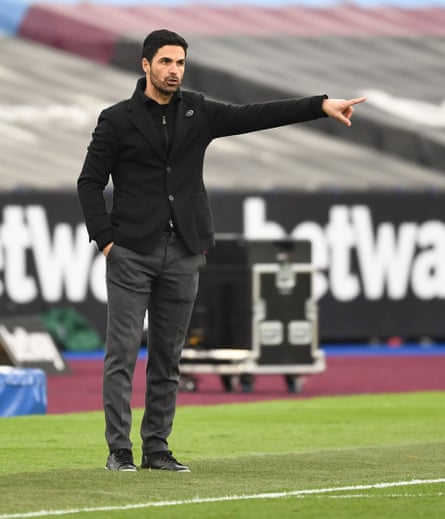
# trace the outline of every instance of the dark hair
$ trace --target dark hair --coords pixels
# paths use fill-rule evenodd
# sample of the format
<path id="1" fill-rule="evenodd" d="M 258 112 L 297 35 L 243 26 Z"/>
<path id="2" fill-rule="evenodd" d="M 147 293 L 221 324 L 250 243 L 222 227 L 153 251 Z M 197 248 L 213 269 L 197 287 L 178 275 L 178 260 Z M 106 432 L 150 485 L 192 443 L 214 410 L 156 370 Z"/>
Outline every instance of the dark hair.
<path id="1" fill-rule="evenodd" d="M 174 32 L 164 29 L 156 30 L 147 35 L 143 43 L 142 52 L 142 57 L 144 57 L 150 62 L 160 48 L 166 45 L 174 45 L 181 46 L 184 50 L 185 54 L 187 54 L 188 44 L 183 37 Z"/>

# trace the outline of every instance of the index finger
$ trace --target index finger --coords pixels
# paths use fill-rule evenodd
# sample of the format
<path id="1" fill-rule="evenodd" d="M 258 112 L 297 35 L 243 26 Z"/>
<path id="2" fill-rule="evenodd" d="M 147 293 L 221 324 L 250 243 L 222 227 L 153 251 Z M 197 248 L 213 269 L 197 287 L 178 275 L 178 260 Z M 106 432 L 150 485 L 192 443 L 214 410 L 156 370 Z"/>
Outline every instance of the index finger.
<path id="1" fill-rule="evenodd" d="M 354 98 L 347 101 L 348 105 L 351 106 L 357 104 L 362 103 L 366 101 L 366 97 L 360 97 L 358 98 Z"/>

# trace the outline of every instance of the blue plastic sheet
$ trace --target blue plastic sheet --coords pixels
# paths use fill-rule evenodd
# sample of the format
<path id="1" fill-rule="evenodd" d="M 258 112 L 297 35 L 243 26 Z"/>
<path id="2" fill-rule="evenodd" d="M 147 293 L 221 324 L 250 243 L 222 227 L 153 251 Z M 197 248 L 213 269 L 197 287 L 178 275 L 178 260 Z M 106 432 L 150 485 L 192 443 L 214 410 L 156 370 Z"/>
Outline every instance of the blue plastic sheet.
<path id="1" fill-rule="evenodd" d="M 20 368 L 8 366 L 0 366 L 0 417 L 8 417 L 21 415 L 38 414 L 45 414 L 47 409 L 47 390 L 46 375 L 43 370 L 34 368 Z"/>

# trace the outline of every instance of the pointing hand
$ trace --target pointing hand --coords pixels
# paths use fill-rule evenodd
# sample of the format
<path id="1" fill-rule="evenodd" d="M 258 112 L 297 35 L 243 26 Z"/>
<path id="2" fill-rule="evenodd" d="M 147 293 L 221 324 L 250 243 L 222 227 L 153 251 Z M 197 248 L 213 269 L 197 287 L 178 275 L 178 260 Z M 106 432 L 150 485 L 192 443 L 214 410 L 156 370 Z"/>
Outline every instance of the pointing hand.
<path id="1" fill-rule="evenodd" d="M 367 101 L 365 97 L 361 97 L 348 100 L 338 99 L 325 99 L 322 104 L 322 108 L 325 113 L 330 117 L 334 118 L 338 120 L 347 126 L 351 126 L 351 122 L 350 120 L 354 111 L 354 105 Z"/>

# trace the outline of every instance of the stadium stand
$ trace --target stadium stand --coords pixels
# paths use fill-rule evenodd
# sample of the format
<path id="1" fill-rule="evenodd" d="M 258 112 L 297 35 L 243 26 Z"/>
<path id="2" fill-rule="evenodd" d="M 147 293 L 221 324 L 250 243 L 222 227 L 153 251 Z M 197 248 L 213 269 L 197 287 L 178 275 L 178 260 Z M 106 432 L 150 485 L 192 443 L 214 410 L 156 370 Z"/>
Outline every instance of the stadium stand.
<path id="1" fill-rule="evenodd" d="M 41 44 L 14 37 L 3 37 L 0 41 L 3 51 L 0 57 L 0 156 L 0 186 L 2 190 L 21 189 L 74 189 L 91 131 L 101 108 L 131 94 L 138 74 L 94 62 Z M 212 144 L 207 157 L 206 177 L 208 188 L 234 190 L 290 188 L 305 191 L 329 189 L 352 190 L 398 190 L 402 185 L 405 190 L 445 190 L 445 178 L 441 172 L 400 158 L 385 155 L 363 145 L 350 143 L 301 125 L 219 140 Z"/>

